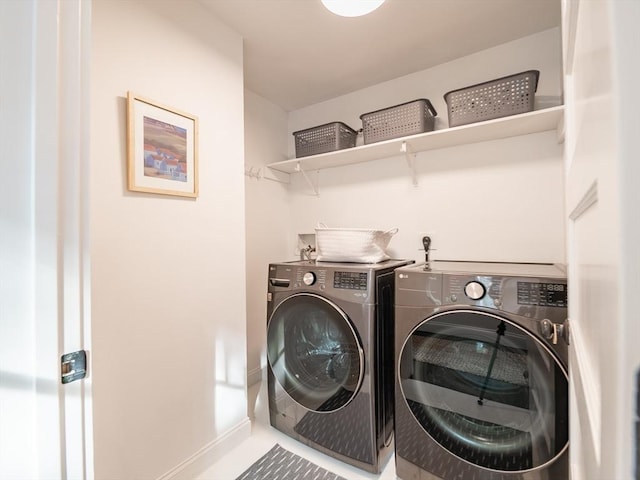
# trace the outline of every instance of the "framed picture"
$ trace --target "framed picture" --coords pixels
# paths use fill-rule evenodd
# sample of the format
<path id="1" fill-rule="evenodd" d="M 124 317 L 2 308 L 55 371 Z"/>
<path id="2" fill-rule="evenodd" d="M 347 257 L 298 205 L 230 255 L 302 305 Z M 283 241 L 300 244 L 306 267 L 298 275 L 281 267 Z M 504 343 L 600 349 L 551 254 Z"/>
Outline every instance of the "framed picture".
<path id="1" fill-rule="evenodd" d="M 197 117 L 157 103 L 128 91 L 127 108 L 127 152 L 128 190 L 135 191 L 189 197 L 198 197 L 198 161 L 197 157 L 198 123 Z"/>

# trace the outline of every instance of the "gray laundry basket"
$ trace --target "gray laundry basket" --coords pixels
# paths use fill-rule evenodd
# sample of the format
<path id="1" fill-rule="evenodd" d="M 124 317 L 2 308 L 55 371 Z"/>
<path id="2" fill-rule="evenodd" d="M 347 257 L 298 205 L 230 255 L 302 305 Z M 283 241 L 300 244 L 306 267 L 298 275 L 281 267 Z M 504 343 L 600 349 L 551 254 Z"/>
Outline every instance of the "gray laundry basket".
<path id="1" fill-rule="evenodd" d="M 390 139 L 432 131 L 434 129 L 436 110 L 428 99 L 418 99 L 409 102 L 363 114 L 360 116 L 363 127 L 364 143 L 368 144 Z"/>
<path id="2" fill-rule="evenodd" d="M 326 124 L 294 132 L 296 157 L 301 157 L 329 152 L 354 147 L 356 143 L 357 132 L 347 125 L 342 122 L 332 122 Z"/>
<path id="3" fill-rule="evenodd" d="M 458 126 L 532 111 L 534 107 L 534 101 L 539 75 L 539 70 L 530 70 L 524 72 L 448 92 L 444 96 L 448 109 L 449 127 Z"/>

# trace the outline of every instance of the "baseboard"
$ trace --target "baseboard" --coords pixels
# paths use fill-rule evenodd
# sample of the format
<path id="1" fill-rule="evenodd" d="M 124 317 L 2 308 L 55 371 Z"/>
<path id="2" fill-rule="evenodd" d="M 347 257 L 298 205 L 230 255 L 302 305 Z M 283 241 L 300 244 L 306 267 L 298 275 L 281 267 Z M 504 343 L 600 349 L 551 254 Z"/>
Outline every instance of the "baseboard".
<path id="1" fill-rule="evenodd" d="M 228 452 L 250 436 L 251 430 L 251 420 L 247 417 L 236 426 L 208 444 L 189 458 L 166 473 L 156 480 L 194 480 Z"/>
<path id="2" fill-rule="evenodd" d="M 265 368 L 260 367 L 247 371 L 247 386 L 250 387 L 256 384 L 261 382 L 264 377 L 263 376 L 263 370 L 265 370 Z"/>

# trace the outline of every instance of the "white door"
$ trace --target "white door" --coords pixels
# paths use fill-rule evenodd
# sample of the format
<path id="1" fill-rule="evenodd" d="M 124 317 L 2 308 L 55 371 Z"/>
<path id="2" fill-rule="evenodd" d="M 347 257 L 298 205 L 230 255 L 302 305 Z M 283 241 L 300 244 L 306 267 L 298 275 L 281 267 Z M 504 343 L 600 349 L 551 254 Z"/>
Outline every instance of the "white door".
<path id="1" fill-rule="evenodd" d="M 62 385 L 60 359 L 61 353 L 89 348 L 88 313 L 86 218 L 87 102 L 87 55 L 89 46 L 90 2 L 80 0 L 0 1 L 0 272 L 0 479 L 92 479 L 92 451 L 89 379 Z"/>
<path id="2" fill-rule="evenodd" d="M 563 0 L 563 24 L 565 59 L 565 124 L 566 200 L 569 276 L 569 314 L 571 325 L 570 376 L 570 455 L 572 478 L 578 480 L 619 480 L 636 478 L 636 378 L 640 357 L 637 302 L 631 297 L 640 291 L 640 264 L 638 252 L 640 225 L 639 177 L 640 151 L 639 95 L 640 3 L 635 0 Z"/>

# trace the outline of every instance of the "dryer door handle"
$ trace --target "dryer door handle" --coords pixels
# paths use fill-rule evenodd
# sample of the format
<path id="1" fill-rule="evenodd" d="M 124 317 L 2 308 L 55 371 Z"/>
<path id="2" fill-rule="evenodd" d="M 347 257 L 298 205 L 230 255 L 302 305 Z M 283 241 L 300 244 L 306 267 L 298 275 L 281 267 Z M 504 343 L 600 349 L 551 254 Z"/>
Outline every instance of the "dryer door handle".
<path id="1" fill-rule="evenodd" d="M 561 326 L 561 333 L 563 338 L 567 344 L 568 345 L 570 345 L 570 331 L 569 320 L 567 317 Z"/>
<path id="2" fill-rule="evenodd" d="M 550 320 L 545 318 L 541 321 L 540 326 L 540 330 L 541 334 L 545 339 L 550 340 L 553 345 L 557 345 L 559 335 L 563 338 L 568 345 L 569 343 L 569 334 L 568 319 L 561 324 L 555 323 Z"/>
<path id="3" fill-rule="evenodd" d="M 558 331 L 557 324 L 546 318 L 541 321 L 540 326 L 540 330 L 541 334 L 545 339 L 550 340 L 552 344 L 556 345 L 557 343 Z"/>

